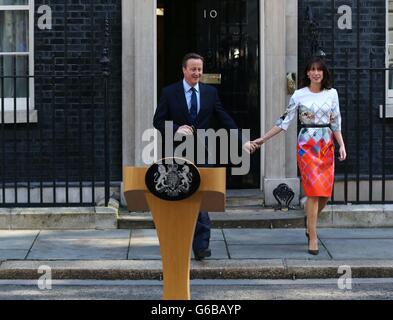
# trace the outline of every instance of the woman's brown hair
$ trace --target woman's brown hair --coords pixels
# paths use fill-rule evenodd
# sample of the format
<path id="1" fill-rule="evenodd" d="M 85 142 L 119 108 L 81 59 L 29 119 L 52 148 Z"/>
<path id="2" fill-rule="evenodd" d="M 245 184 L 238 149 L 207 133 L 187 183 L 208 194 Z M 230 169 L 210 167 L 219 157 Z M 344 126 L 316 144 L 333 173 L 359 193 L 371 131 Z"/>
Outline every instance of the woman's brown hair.
<path id="1" fill-rule="evenodd" d="M 300 84 L 299 88 L 303 88 L 309 86 L 311 82 L 307 74 L 314 66 L 319 70 L 323 70 L 323 79 L 321 85 L 321 91 L 327 89 L 331 89 L 332 87 L 331 78 L 330 73 L 325 63 L 322 58 L 318 57 L 312 57 L 308 62 L 304 70 L 303 77 L 300 82 Z"/>

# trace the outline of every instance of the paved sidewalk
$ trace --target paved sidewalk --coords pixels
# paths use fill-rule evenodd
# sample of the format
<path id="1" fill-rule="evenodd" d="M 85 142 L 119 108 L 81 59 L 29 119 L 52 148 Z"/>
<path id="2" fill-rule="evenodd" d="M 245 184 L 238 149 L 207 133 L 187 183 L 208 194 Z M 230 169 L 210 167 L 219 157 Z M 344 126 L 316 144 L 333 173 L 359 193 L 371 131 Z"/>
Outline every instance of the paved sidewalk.
<path id="1" fill-rule="evenodd" d="M 368 229 L 337 229 L 319 228 L 319 244 L 320 254 L 316 256 L 309 255 L 307 251 L 307 241 L 303 229 L 213 229 L 211 241 L 212 257 L 201 262 L 192 260 L 191 278 L 229 279 L 328 278 L 339 277 L 338 268 L 345 265 L 350 266 L 353 277 L 393 277 L 393 228 Z M 51 267 L 53 277 L 57 279 L 161 279 L 162 275 L 158 241 L 155 229 L 135 229 L 131 230 L 70 230 L 54 231 L 42 230 L 14 231 L 0 231 L 0 279 L 31 279 L 39 277 L 38 268 L 45 265 Z"/>

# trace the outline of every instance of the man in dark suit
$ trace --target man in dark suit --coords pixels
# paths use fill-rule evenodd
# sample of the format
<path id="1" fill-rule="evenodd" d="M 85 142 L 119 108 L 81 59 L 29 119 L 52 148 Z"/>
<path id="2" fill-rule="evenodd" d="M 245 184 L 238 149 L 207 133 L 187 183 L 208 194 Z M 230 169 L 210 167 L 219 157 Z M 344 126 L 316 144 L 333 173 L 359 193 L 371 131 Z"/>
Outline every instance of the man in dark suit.
<path id="1" fill-rule="evenodd" d="M 164 88 L 156 111 L 154 116 L 153 125 L 164 137 L 165 131 L 165 121 L 171 121 L 173 126 L 173 132 L 184 136 L 193 135 L 197 129 L 211 129 L 214 121 L 218 122 L 221 127 L 228 129 L 238 129 L 237 125 L 224 109 L 221 104 L 217 90 L 212 86 L 207 85 L 200 82 L 203 72 L 203 57 L 194 53 L 189 53 L 184 57 L 182 65 L 183 69 L 184 79 L 165 88 Z M 197 223 L 193 243 L 193 249 L 196 260 L 201 260 L 212 255 L 209 248 L 210 234 L 210 219 L 207 212 L 200 212 Z M 252 143 L 248 142 L 245 146 L 248 152 L 253 152 L 257 148 Z"/>

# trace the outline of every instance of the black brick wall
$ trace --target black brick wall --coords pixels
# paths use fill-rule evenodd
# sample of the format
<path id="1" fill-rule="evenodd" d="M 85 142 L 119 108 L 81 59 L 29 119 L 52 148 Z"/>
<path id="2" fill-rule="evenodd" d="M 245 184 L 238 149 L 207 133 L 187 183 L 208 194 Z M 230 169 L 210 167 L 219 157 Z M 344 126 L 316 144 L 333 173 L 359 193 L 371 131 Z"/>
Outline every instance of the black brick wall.
<path id="1" fill-rule="evenodd" d="M 122 152 L 121 143 L 121 5 L 121 0 L 37 0 L 35 18 L 35 101 L 39 119 L 38 124 L 22 125 L 7 125 L 2 127 L 5 155 L 5 163 L 0 174 L 5 181 L 13 181 L 64 181 L 67 174 L 70 181 L 91 181 L 93 174 L 98 182 L 104 179 L 104 122 L 103 77 L 101 71 L 100 60 L 104 43 L 104 22 L 107 15 L 110 20 L 110 52 L 111 62 L 110 91 L 109 100 L 111 181 L 121 181 Z M 40 16 L 37 12 L 38 7 L 45 4 L 52 8 L 53 25 L 51 30 L 40 30 L 37 26 L 37 21 Z"/>
<path id="2" fill-rule="evenodd" d="M 314 18 L 318 24 L 320 45 L 326 54 L 326 60 L 333 73 L 334 79 L 334 87 L 338 90 L 343 121 L 343 134 L 349 156 L 345 164 L 336 161 L 336 173 L 341 176 L 346 170 L 350 176 L 359 172 L 360 176 L 367 176 L 371 173 L 377 175 L 382 173 L 383 162 L 382 153 L 383 121 L 379 117 L 379 105 L 383 104 L 385 99 L 385 71 L 369 71 L 370 67 L 385 68 L 385 42 L 386 0 L 365 0 L 299 0 L 299 76 L 303 73 L 305 62 L 310 53 L 306 11 L 307 6 L 311 7 Z M 385 174 L 393 174 L 393 124 L 392 119 L 386 119 L 385 132 Z M 338 7 L 345 4 L 352 8 L 352 30 L 340 30 L 337 24 L 338 16 Z M 340 70 L 336 68 L 354 68 L 359 67 L 363 69 L 358 71 L 354 70 Z M 358 11 L 361 15 L 358 21 Z M 334 10 L 331 9 L 334 2 Z M 372 140 L 370 144 L 370 135 Z"/>
<path id="3" fill-rule="evenodd" d="M 39 30 L 36 25 L 38 15 L 35 16 L 35 72 L 45 77 L 37 76 L 35 88 L 36 92 L 36 108 L 39 112 L 39 124 L 2 126 L 3 145 L 0 152 L 5 164 L 1 166 L 2 179 L 10 181 L 16 178 L 20 181 L 64 180 L 68 162 L 68 174 L 71 180 L 77 181 L 79 175 L 88 180 L 93 175 L 92 168 L 96 166 L 95 174 L 98 181 L 103 179 L 103 159 L 104 123 L 102 77 L 95 79 L 88 74 L 101 72 L 99 62 L 103 45 L 103 31 L 104 19 L 107 13 L 111 20 L 110 136 L 111 170 L 112 180 L 121 181 L 121 0 L 36 0 L 36 8 L 43 4 L 50 5 L 53 15 L 53 30 Z M 306 6 L 310 6 L 319 25 L 321 46 L 327 54 L 326 60 L 332 68 L 359 66 L 363 68 L 384 66 L 385 40 L 385 0 L 335 0 L 332 12 L 332 0 L 299 0 L 299 76 L 302 72 L 308 51 L 306 19 Z M 380 174 L 382 170 L 382 145 L 383 125 L 379 115 L 378 106 L 384 102 L 384 73 L 373 71 L 372 79 L 368 70 L 346 72 L 334 70 L 335 87 L 339 91 L 343 124 L 343 131 L 349 155 L 346 165 L 337 163 L 337 173 L 341 175 L 346 169 L 351 175 L 358 171 L 356 157 L 359 156 L 360 174 L 368 174 L 371 159 L 373 174 Z M 387 119 L 385 129 L 385 169 L 387 174 L 393 174 L 393 124 L 391 119 Z M 353 30 L 338 30 L 337 25 L 337 8 L 342 4 L 351 5 L 353 12 Z M 360 9 L 359 29 L 357 18 L 357 2 Z M 371 151 L 369 140 L 371 129 L 373 138 Z M 73 75 L 66 81 L 60 76 Z M 65 31 L 65 16 L 69 17 Z"/>

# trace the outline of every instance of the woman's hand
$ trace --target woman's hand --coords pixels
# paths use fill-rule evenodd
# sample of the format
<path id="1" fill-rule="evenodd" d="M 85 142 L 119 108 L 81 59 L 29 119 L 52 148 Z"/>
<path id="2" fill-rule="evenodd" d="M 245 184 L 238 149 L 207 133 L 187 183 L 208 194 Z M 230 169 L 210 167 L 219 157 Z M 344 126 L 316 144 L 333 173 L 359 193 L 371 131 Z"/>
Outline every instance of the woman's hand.
<path id="1" fill-rule="evenodd" d="M 339 151 L 339 160 L 342 161 L 346 160 L 347 155 L 344 142 L 342 136 L 341 131 L 336 131 L 335 130 L 334 135 L 339 146 L 340 146 Z"/>
<path id="2" fill-rule="evenodd" d="M 342 161 L 346 160 L 347 155 L 346 150 L 344 145 L 341 145 L 339 149 L 339 160 Z"/>

